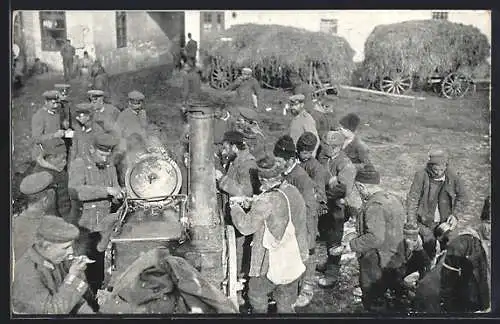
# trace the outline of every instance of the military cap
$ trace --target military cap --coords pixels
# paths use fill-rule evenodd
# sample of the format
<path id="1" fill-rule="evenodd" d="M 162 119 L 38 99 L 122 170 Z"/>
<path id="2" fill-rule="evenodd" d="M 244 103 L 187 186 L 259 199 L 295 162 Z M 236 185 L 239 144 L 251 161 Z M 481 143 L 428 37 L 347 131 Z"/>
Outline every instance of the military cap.
<path id="1" fill-rule="evenodd" d="M 311 132 L 304 132 L 299 138 L 297 141 L 297 152 L 306 151 L 313 151 L 316 146 L 317 142 L 317 139 L 315 135 Z"/>
<path id="2" fill-rule="evenodd" d="M 358 115 L 353 113 L 350 113 L 340 119 L 339 121 L 340 125 L 345 128 L 350 130 L 353 132 L 355 131 L 358 126 L 360 122 L 360 119 Z"/>
<path id="3" fill-rule="evenodd" d="M 252 73 L 252 69 L 251 69 L 247 67 L 246 67 L 242 69 L 242 73 L 250 74 Z"/>
<path id="4" fill-rule="evenodd" d="M 104 96 L 104 91 L 100 90 L 90 90 L 86 93 L 90 96 L 93 97 L 99 97 Z"/>
<path id="5" fill-rule="evenodd" d="M 368 184 L 380 184 L 380 174 L 376 171 L 374 167 L 370 165 L 366 165 L 363 169 L 358 170 L 356 174 L 355 181 L 358 182 Z"/>
<path id="6" fill-rule="evenodd" d="M 238 131 L 227 131 L 226 133 L 225 131 L 223 138 L 223 142 L 226 141 L 230 143 L 231 144 L 239 143 L 243 143 L 244 141 L 244 134 Z"/>
<path id="7" fill-rule="evenodd" d="M 78 114 L 84 113 L 88 114 L 92 113 L 94 109 L 92 104 L 88 103 L 80 103 L 75 106 L 75 113 Z"/>
<path id="8" fill-rule="evenodd" d="M 54 87 L 56 89 L 67 89 L 71 88 L 71 85 L 67 84 L 55 84 Z"/>
<path id="9" fill-rule="evenodd" d="M 238 110 L 241 116 L 246 119 L 252 121 L 256 121 L 258 118 L 258 113 L 254 110 L 256 109 L 252 109 L 244 107 L 238 107 Z"/>
<path id="10" fill-rule="evenodd" d="M 42 149 L 45 154 L 56 154 L 65 153 L 66 151 L 65 141 L 60 138 L 53 138 L 42 142 L 41 145 Z"/>
<path id="11" fill-rule="evenodd" d="M 270 178 L 274 178 L 280 175 L 282 171 L 282 168 L 279 168 L 279 166 L 274 156 L 273 155 L 266 152 L 265 155 L 256 161 L 258 173 L 260 177 L 269 179 Z"/>
<path id="12" fill-rule="evenodd" d="M 51 215 L 47 215 L 42 218 L 40 224 L 37 230 L 37 234 L 47 241 L 54 243 L 63 243 L 72 241 L 79 237 L 79 229 L 75 226 L 65 221 L 63 218 Z"/>
<path id="13" fill-rule="evenodd" d="M 106 152 L 110 152 L 118 145 L 119 141 L 116 137 L 110 134 L 106 133 L 99 133 L 94 136 L 94 144 L 95 148 L 101 151 Z"/>
<path id="14" fill-rule="evenodd" d="M 27 195 L 31 195 L 39 193 L 43 191 L 49 187 L 52 183 L 53 177 L 50 173 L 46 171 L 39 172 L 29 175 L 22 180 L 20 186 L 20 190 L 23 194 Z"/>
<path id="15" fill-rule="evenodd" d="M 305 96 L 302 94 L 297 94 L 289 97 L 289 101 L 293 103 L 301 103 L 305 101 Z"/>
<path id="16" fill-rule="evenodd" d="M 419 233 L 419 229 L 417 224 L 415 223 L 405 223 L 403 229 L 403 233 L 405 238 L 407 238 L 411 240 L 416 240 L 418 237 Z"/>
<path id="17" fill-rule="evenodd" d="M 448 155 L 447 154 L 444 150 L 440 149 L 434 149 L 429 152 L 429 158 L 428 163 L 435 164 L 440 164 L 447 163 L 448 159 Z"/>
<path id="18" fill-rule="evenodd" d="M 328 145 L 333 146 L 337 146 L 342 145 L 345 141 L 345 136 L 339 131 L 329 131 L 323 134 L 323 142 Z"/>
<path id="19" fill-rule="evenodd" d="M 136 90 L 134 90 L 128 93 L 128 98 L 134 100 L 144 100 L 145 98 L 144 94 Z"/>
<path id="20" fill-rule="evenodd" d="M 280 137 L 276 143 L 274 149 L 273 153 L 276 157 L 280 157 L 286 160 L 296 156 L 296 148 L 292 138 L 288 135 L 283 135 L 285 136 Z"/>
<path id="21" fill-rule="evenodd" d="M 58 99 L 59 97 L 59 92 L 55 90 L 48 90 L 50 91 L 46 91 L 43 93 L 43 97 L 45 97 L 45 99 Z"/>

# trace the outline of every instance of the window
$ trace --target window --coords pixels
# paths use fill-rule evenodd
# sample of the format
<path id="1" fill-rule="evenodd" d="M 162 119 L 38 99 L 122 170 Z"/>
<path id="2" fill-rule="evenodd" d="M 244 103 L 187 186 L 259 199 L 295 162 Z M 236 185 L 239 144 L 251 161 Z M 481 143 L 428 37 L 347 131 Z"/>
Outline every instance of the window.
<path id="1" fill-rule="evenodd" d="M 338 19 L 321 19 L 320 24 L 320 32 L 331 34 L 337 34 Z"/>
<path id="2" fill-rule="evenodd" d="M 432 19 L 441 20 L 448 20 L 448 12 L 432 12 Z"/>
<path id="3" fill-rule="evenodd" d="M 206 31 L 211 31 L 212 29 L 212 13 L 210 12 L 204 12 L 203 15 L 203 30 Z"/>
<path id="4" fill-rule="evenodd" d="M 126 12 L 122 11 L 117 11 L 116 14 L 116 37 L 117 48 L 122 48 L 127 46 L 127 35 Z"/>
<path id="5" fill-rule="evenodd" d="M 217 23 L 216 27 L 217 31 L 220 31 L 224 29 L 224 13 L 217 13 Z"/>
<path id="6" fill-rule="evenodd" d="M 67 35 L 66 26 L 66 17 L 64 11 L 40 11 L 39 16 L 40 23 L 41 27 L 41 31 L 42 51 L 59 51 L 64 43 L 66 39 Z"/>

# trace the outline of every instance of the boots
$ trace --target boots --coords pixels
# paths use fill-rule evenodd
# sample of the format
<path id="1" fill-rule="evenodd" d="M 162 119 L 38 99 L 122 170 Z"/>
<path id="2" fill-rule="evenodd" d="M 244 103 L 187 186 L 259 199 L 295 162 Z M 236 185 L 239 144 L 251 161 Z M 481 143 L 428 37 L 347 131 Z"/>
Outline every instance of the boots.
<path id="1" fill-rule="evenodd" d="M 314 296 L 314 288 L 311 284 L 304 283 L 304 284 L 297 299 L 293 305 L 291 305 L 295 308 L 296 307 L 304 307 L 308 305 L 312 300 Z"/>

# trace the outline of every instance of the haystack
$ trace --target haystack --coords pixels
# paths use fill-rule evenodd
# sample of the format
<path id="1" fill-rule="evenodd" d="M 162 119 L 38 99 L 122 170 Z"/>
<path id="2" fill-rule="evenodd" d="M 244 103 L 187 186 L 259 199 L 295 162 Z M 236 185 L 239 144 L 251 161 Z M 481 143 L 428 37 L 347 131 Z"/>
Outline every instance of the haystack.
<path id="1" fill-rule="evenodd" d="M 385 25 L 376 26 L 365 43 L 365 59 L 363 63 L 363 73 L 366 80 L 374 81 L 385 76 L 391 76 L 394 72 L 426 78 L 434 73 L 444 75 L 468 67 L 473 69 L 485 62 L 490 53 L 490 46 L 487 38 L 478 28 L 442 20 L 417 20 Z"/>
<path id="2" fill-rule="evenodd" d="M 346 40 L 341 37 L 318 32 L 313 32 L 298 28 L 275 25 L 242 24 L 234 26 L 202 44 L 202 52 L 211 57 L 216 57 L 224 64 L 231 64 L 238 67 L 247 66 L 254 68 L 270 66 L 270 64 L 299 73 L 304 76 L 312 64 L 323 68 L 333 81 L 342 82 L 349 80 L 354 65 L 353 61 L 354 51 Z M 231 41 L 223 40 L 231 37 Z"/>

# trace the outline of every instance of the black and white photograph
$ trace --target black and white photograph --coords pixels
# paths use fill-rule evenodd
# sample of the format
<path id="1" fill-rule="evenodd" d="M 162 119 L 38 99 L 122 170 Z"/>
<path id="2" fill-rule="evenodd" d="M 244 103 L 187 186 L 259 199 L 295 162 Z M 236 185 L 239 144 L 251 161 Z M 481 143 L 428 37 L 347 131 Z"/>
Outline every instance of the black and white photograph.
<path id="1" fill-rule="evenodd" d="M 185 314 L 229 314 L 242 318 L 268 314 L 301 316 L 338 314 L 402 316 L 491 315 L 491 62 L 492 26 L 490 10 L 260 10 L 11 10 L 10 63 L 11 204 L 10 215 L 10 318 L 32 318 L 62 315 L 66 318 L 136 316 L 169 318 Z"/>

